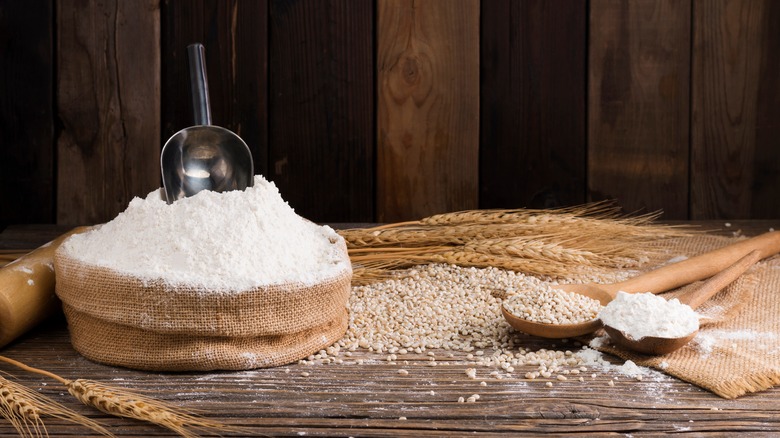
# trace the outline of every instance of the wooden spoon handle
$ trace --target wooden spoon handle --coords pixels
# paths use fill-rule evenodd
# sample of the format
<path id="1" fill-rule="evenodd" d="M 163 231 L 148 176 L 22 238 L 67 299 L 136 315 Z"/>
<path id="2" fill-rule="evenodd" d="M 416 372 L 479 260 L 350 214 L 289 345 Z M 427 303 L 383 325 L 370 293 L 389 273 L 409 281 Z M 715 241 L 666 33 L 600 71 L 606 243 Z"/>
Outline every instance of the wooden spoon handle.
<path id="1" fill-rule="evenodd" d="M 647 292 L 658 293 L 708 278 L 725 269 L 752 251 L 758 251 L 761 259 L 771 256 L 780 252 L 780 231 L 773 231 L 748 239 L 672 264 L 632 278 L 622 282 L 602 286 L 613 296 L 619 291 L 635 293 L 640 292 Z"/>
<path id="2" fill-rule="evenodd" d="M 702 284 L 699 288 L 683 295 L 679 298 L 680 302 L 686 304 L 695 309 L 715 294 L 733 282 L 747 270 L 761 259 L 761 252 L 754 250 L 726 269 L 715 275 Z"/>

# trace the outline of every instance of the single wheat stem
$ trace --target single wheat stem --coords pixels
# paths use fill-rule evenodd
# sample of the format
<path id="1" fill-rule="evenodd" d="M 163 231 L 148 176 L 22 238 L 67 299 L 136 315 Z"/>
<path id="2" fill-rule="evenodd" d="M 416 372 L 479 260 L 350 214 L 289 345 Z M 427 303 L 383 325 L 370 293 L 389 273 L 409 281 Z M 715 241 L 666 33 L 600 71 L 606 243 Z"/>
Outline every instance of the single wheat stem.
<path id="1" fill-rule="evenodd" d="M 82 379 L 70 381 L 66 385 L 68 392 L 84 404 L 95 408 L 110 415 L 131 418 L 152 423 L 166 428 L 175 432 L 184 437 L 194 437 L 198 436 L 189 429 L 211 429 L 224 431 L 230 429 L 223 424 L 199 418 L 169 406 L 157 400 L 122 389 L 113 388 L 98 382 Z"/>

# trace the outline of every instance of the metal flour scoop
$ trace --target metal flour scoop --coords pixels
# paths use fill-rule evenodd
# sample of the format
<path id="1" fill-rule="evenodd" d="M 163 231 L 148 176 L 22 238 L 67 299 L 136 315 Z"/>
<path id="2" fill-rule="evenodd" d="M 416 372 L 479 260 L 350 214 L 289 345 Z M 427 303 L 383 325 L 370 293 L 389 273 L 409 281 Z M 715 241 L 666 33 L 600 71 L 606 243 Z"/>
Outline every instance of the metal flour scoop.
<path id="1" fill-rule="evenodd" d="M 181 130 L 172 136 L 164 145 L 161 155 L 161 165 L 163 184 L 168 204 L 180 199 L 191 196 L 203 190 L 220 191 L 243 190 L 253 185 L 253 163 L 251 153 L 245 142 L 237 135 L 228 129 L 211 125 L 211 115 L 203 44 L 196 43 L 187 46 L 194 118 L 195 125 Z"/>

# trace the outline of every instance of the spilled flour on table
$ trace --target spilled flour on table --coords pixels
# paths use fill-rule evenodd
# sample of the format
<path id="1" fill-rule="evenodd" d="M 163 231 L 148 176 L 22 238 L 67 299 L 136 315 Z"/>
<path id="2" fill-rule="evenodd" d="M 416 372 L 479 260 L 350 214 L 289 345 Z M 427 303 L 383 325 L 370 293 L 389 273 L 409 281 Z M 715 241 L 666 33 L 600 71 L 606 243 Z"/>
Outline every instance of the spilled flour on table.
<path id="1" fill-rule="evenodd" d="M 594 370 L 618 374 L 624 376 L 643 380 L 647 377 L 653 379 L 668 379 L 668 376 L 660 372 L 650 368 L 636 365 L 633 361 L 628 360 L 621 364 L 614 364 L 605 359 L 603 353 L 592 348 L 599 345 L 604 340 L 601 338 L 594 338 L 589 347 L 585 347 L 575 354 L 582 360 L 584 366 Z"/>

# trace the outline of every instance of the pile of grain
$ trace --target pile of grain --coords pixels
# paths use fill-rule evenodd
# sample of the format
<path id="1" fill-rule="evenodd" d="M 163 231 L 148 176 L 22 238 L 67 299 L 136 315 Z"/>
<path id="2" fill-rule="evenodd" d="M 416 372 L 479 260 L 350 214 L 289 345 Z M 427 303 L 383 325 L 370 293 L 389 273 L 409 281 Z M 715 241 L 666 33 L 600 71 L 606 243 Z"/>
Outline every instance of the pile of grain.
<path id="1" fill-rule="evenodd" d="M 394 278 L 368 285 L 354 287 L 349 303 L 350 311 L 350 323 L 347 334 L 335 345 L 308 360 L 327 360 L 328 356 L 337 357 L 342 350 L 353 351 L 361 349 L 388 354 L 387 360 L 393 362 L 408 354 L 421 354 L 430 349 L 437 349 L 466 352 L 476 366 L 497 367 L 505 374 L 514 372 L 516 367 L 535 367 L 536 371 L 526 372 L 526 378 L 549 377 L 580 372 L 582 361 L 578 355 L 569 350 L 560 351 L 544 349 L 533 351 L 522 347 L 527 336 L 512 330 L 501 315 L 502 302 L 520 291 L 549 286 L 543 281 L 535 277 L 496 268 L 468 268 L 444 264 L 433 264 L 398 273 Z M 431 366 L 436 366 L 436 360 L 430 360 Z"/>

